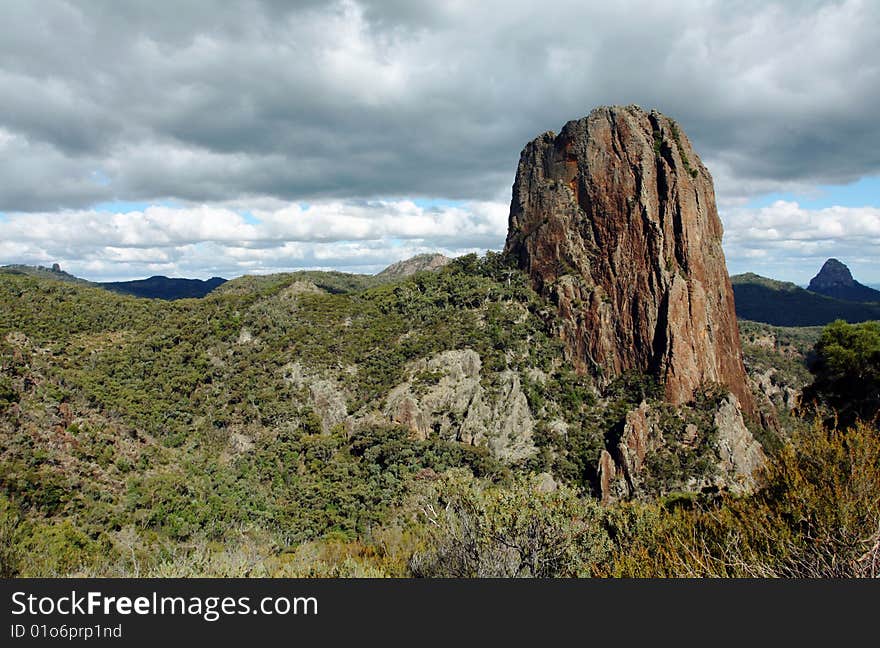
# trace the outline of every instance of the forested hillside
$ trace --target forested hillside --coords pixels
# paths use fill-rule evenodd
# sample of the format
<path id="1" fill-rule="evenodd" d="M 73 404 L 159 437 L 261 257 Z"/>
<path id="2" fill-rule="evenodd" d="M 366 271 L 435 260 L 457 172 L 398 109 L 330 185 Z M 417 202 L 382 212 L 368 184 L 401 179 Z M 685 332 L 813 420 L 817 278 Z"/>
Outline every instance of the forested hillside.
<path id="1" fill-rule="evenodd" d="M 0 275 L 0 409 L 1 565 L 5 575 L 97 574 L 102 575 L 554 575 L 700 572 L 701 567 L 660 552 L 648 563 L 636 557 L 681 535 L 724 510 L 735 527 L 741 507 L 761 506 L 766 515 L 783 515 L 760 496 L 738 495 L 720 460 L 718 409 L 725 393 L 712 387 L 686 407 L 673 407 L 659 400 L 656 382 L 648 376 L 628 376 L 600 388 L 565 361 L 551 309 L 499 255 L 460 258 L 439 272 L 423 272 L 393 283 L 338 273 L 303 273 L 243 278 L 229 282 L 204 299 L 163 302 L 116 295 L 100 289 L 19 274 Z M 785 449 L 810 426 L 788 413 L 808 377 L 802 357 L 818 330 L 793 339 L 758 324 L 743 328 L 746 358 L 764 407 L 784 413 L 785 426 L 767 430 L 750 422 L 769 456 L 800 462 Z M 599 457 L 628 434 L 632 411 L 642 411 L 664 441 L 652 449 L 623 497 L 600 507 Z M 845 470 L 863 470 L 869 455 L 858 455 Z M 540 565 L 523 562 L 529 550 L 544 556 Z M 726 526 L 711 531 L 714 541 L 733 531 Z M 781 549 L 774 570 L 791 558 Z M 858 437 L 876 443 L 868 428 Z"/>
<path id="2" fill-rule="evenodd" d="M 730 277 L 734 289 L 737 315 L 740 319 L 757 321 L 779 326 L 810 326 L 825 325 L 837 319 L 843 319 L 852 323 L 880 319 L 880 303 L 863 303 L 837 299 L 803 289 L 793 283 L 774 280 L 751 273 Z"/>

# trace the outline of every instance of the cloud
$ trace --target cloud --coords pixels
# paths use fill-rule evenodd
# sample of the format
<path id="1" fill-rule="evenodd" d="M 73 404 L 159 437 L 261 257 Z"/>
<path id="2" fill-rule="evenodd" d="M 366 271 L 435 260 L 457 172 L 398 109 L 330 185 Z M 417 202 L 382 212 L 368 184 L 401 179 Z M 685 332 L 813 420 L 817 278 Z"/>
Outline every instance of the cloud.
<path id="1" fill-rule="evenodd" d="M 13 213 L 0 220 L 0 258 L 27 264 L 61 263 L 67 270 L 95 280 L 159 274 L 206 276 L 218 274 L 230 277 L 248 273 L 307 268 L 334 268 L 360 272 L 375 272 L 395 261 L 421 253 L 440 251 L 452 256 L 502 247 L 506 231 L 507 207 L 504 203 L 476 202 L 427 208 L 406 201 L 324 202 L 307 205 L 290 204 L 243 213 L 230 208 L 209 206 L 183 207 L 150 206 L 146 210 L 117 213 L 89 210 L 36 213 Z"/>
<path id="2" fill-rule="evenodd" d="M 25 136 L 0 127 L 0 204 L 30 206 L 39 204 L 45 208 L 56 209 L 69 205 L 90 204 L 111 198 L 112 194 L 103 178 L 94 171 L 99 167 L 98 161 L 72 157 L 48 143 L 28 140 Z"/>
<path id="3" fill-rule="evenodd" d="M 178 206 L 152 206 L 140 211 L 111 212 L 92 210 L 7 214 L 0 222 L 0 259 L 10 262 L 48 265 L 59 261 L 66 270 L 97 281 L 161 274 L 176 276 L 226 276 L 314 268 L 373 273 L 396 261 L 422 253 L 439 251 L 450 256 L 501 248 L 506 234 L 508 205 L 499 201 L 475 201 L 428 207 L 407 200 L 347 201 L 321 201 L 304 206 L 265 198 L 248 211 L 234 201 L 224 205 Z M 728 207 L 721 210 L 728 270 L 733 274 L 748 271 L 805 284 L 830 255 L 846 261 L 861 281 L 880 282 L 880 207 L 834 207 L 806 210 L 796 202 L 780 200 L 761 208 Z"/>
<path id="4" fill-rule="evenodd" d="M 880 95 L 880 60 L 876 55 L 880 4 L 863 0 L 777 2 L 690 0 L 673 3 L 631 0 L 615 3 L 562 0 L 551 6 L 522 1 L 416 3 L 403 0 L 210 1 L 131 3 L 7 0 L 0 15 L 0 262 L 61 263 L 92 278 L 121 278 L 156 273 L 204 276 L 301 267 L 332 267 L 369 272 L 411 254 L 438 249 L 451 254 L 502 247 L 510 190 L 520 150 L 527 141 L 601 105 L 634 103 L 659 109 L 680 121 L 713 174 L 727 232 L 725 243 L 731 271 L 754 270 L 803 282 L 825 256 L 839 256 L 878 282 L 877 216 L 873 208 L 807 210 L 789 201 L 761 209 L 744 208 L 752 197 L 774 192 L 804 194 L 818 186 L 880 174 L 880 132 L 875 117 Z M 155 205 L 144 210 L 104 213 L 93 206 L 118 200 Z M 419 208 L 419 198 L 446 199 L 441 209 Z"/>
<path id="5" fill-rule="evenodd" d="M 724 211 L 723 218 L 725 225 L 724 246 L 730 273 L 752 271 L 805 285 L 826 259 L 833 256 L 842 260 L 849 265 L 858 280 L 873 282 L 880 281 L 880 207 L 834 207 L 812 210 L 802 208 L 797 202 L 780 200 L 760 209 L 733 208 Z"/>
<path id="6" fill-rule="evenodd" d="M 432 196 L 463 200 L 506 200 L 521 146 L 541 132 L 557 128 L 599 104 L 633 102 L 663 110 L 681 122 L 718 178 L 723 201 L 798 184 L 845 182 L 880 171 L 880 138 L 873 111 L 880 98 L 880 65 L 874 51 L 880 7 L 867 1 L 763 3 L 706 1 L 593 3 L 564 1 L 549 8 L 532 2 L 429 3 L 393 2 L 172 2 L 128 3 L 13 0 L 5 3 L 0 28 L 0 128 L 15 139 L 0 152 L 0 212 L 87 207 L 101 200 L 180 200 L 200 203 L 268 197 L 286 201 Z"/>

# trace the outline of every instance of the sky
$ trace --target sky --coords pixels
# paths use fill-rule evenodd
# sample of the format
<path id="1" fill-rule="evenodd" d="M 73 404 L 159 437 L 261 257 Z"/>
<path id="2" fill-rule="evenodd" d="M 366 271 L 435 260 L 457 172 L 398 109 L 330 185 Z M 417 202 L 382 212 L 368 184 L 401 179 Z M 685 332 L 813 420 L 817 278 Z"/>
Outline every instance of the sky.
<path id="1" fill-rule="evenodd" d="M 634 0 L 591 2 L 345 0 L 340 2 L 257 0 L 237 2 L 1 0 L 0 22 L 0 263 L 53 264 L 91 280 L 131 279 L 157 274 L 204 278 L 317 267 L 372 273 L 397 260 L 432 250 L 451 255 L 502 249 L 512 186 L 520 151 L 529 140 L 601 105 L 637 103 L 678 120 L 714 177 L 729 273 L 751 271 L 805 285 L 830 255 L 846 262 L 861 282 L 880 284 L 880 53 L 880 3 L 871 1 Z"/>

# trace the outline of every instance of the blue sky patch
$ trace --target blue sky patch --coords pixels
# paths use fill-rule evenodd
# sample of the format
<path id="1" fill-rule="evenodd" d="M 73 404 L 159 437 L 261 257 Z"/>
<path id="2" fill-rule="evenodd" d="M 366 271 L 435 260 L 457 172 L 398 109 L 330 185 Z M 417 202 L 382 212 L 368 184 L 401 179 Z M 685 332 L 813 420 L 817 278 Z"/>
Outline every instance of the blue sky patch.
<path id="1" fill-rule="evenodd" d="M 453 208 L 458 208 L 463 206 L 465 202 L 458 200 L 451 200 L 440 198 L 417 198 L 412 200 L 412 202 L 422 209 L 439 209 L 452 207 Z"/>
<path id="2" fill-rule="evenodd" d="M 146 209 L 152 206 L 179 207 L 179 203 L 172 201 L 158 201 L 144 202 L 122 201 L 110 201 L 96 204 L 92 207 L 93 211 L 112 213 L 126 213 L 138 211 L 142 212 Z"/>
<path id="3" fill-rule="evenodd" d="M 772 193 L 764 195 L 751 201 L 747 204 L 747 208 L 759 208 L 768 206 L 779 200 L 797 202 L 803 209 L 817 210 L 834 206 L 853 207 L 880 206 L 880 177 L 865 177 L 856 182 L 844 185 L 821 185 L 807 192 L 799 193 Z"/>

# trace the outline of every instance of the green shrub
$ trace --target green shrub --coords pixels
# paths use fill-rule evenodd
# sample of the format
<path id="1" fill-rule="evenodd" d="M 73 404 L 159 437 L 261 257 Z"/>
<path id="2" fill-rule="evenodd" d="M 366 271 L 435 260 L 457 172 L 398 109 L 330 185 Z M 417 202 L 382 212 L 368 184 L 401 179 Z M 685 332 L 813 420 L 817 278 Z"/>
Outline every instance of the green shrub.
<path id="1" fill-rule="evenodd" d="M 518 477 L 506 486 L 486 486 L 461 473 L 452 471 L 434 484 L 425 497 L 421 507 L 429 539 L 429 549 L 413 554 L 410 565 L 413 575 L 433 577 L 545 577 L 589 576 L 597 563 L 603 559 L 610 548 L 610 542 L 600 523 L 600 509 L 594 500 L 581 498 L 573 489 L 563 486 L 553 490 L 543 489 L 535 478 Z"/>

